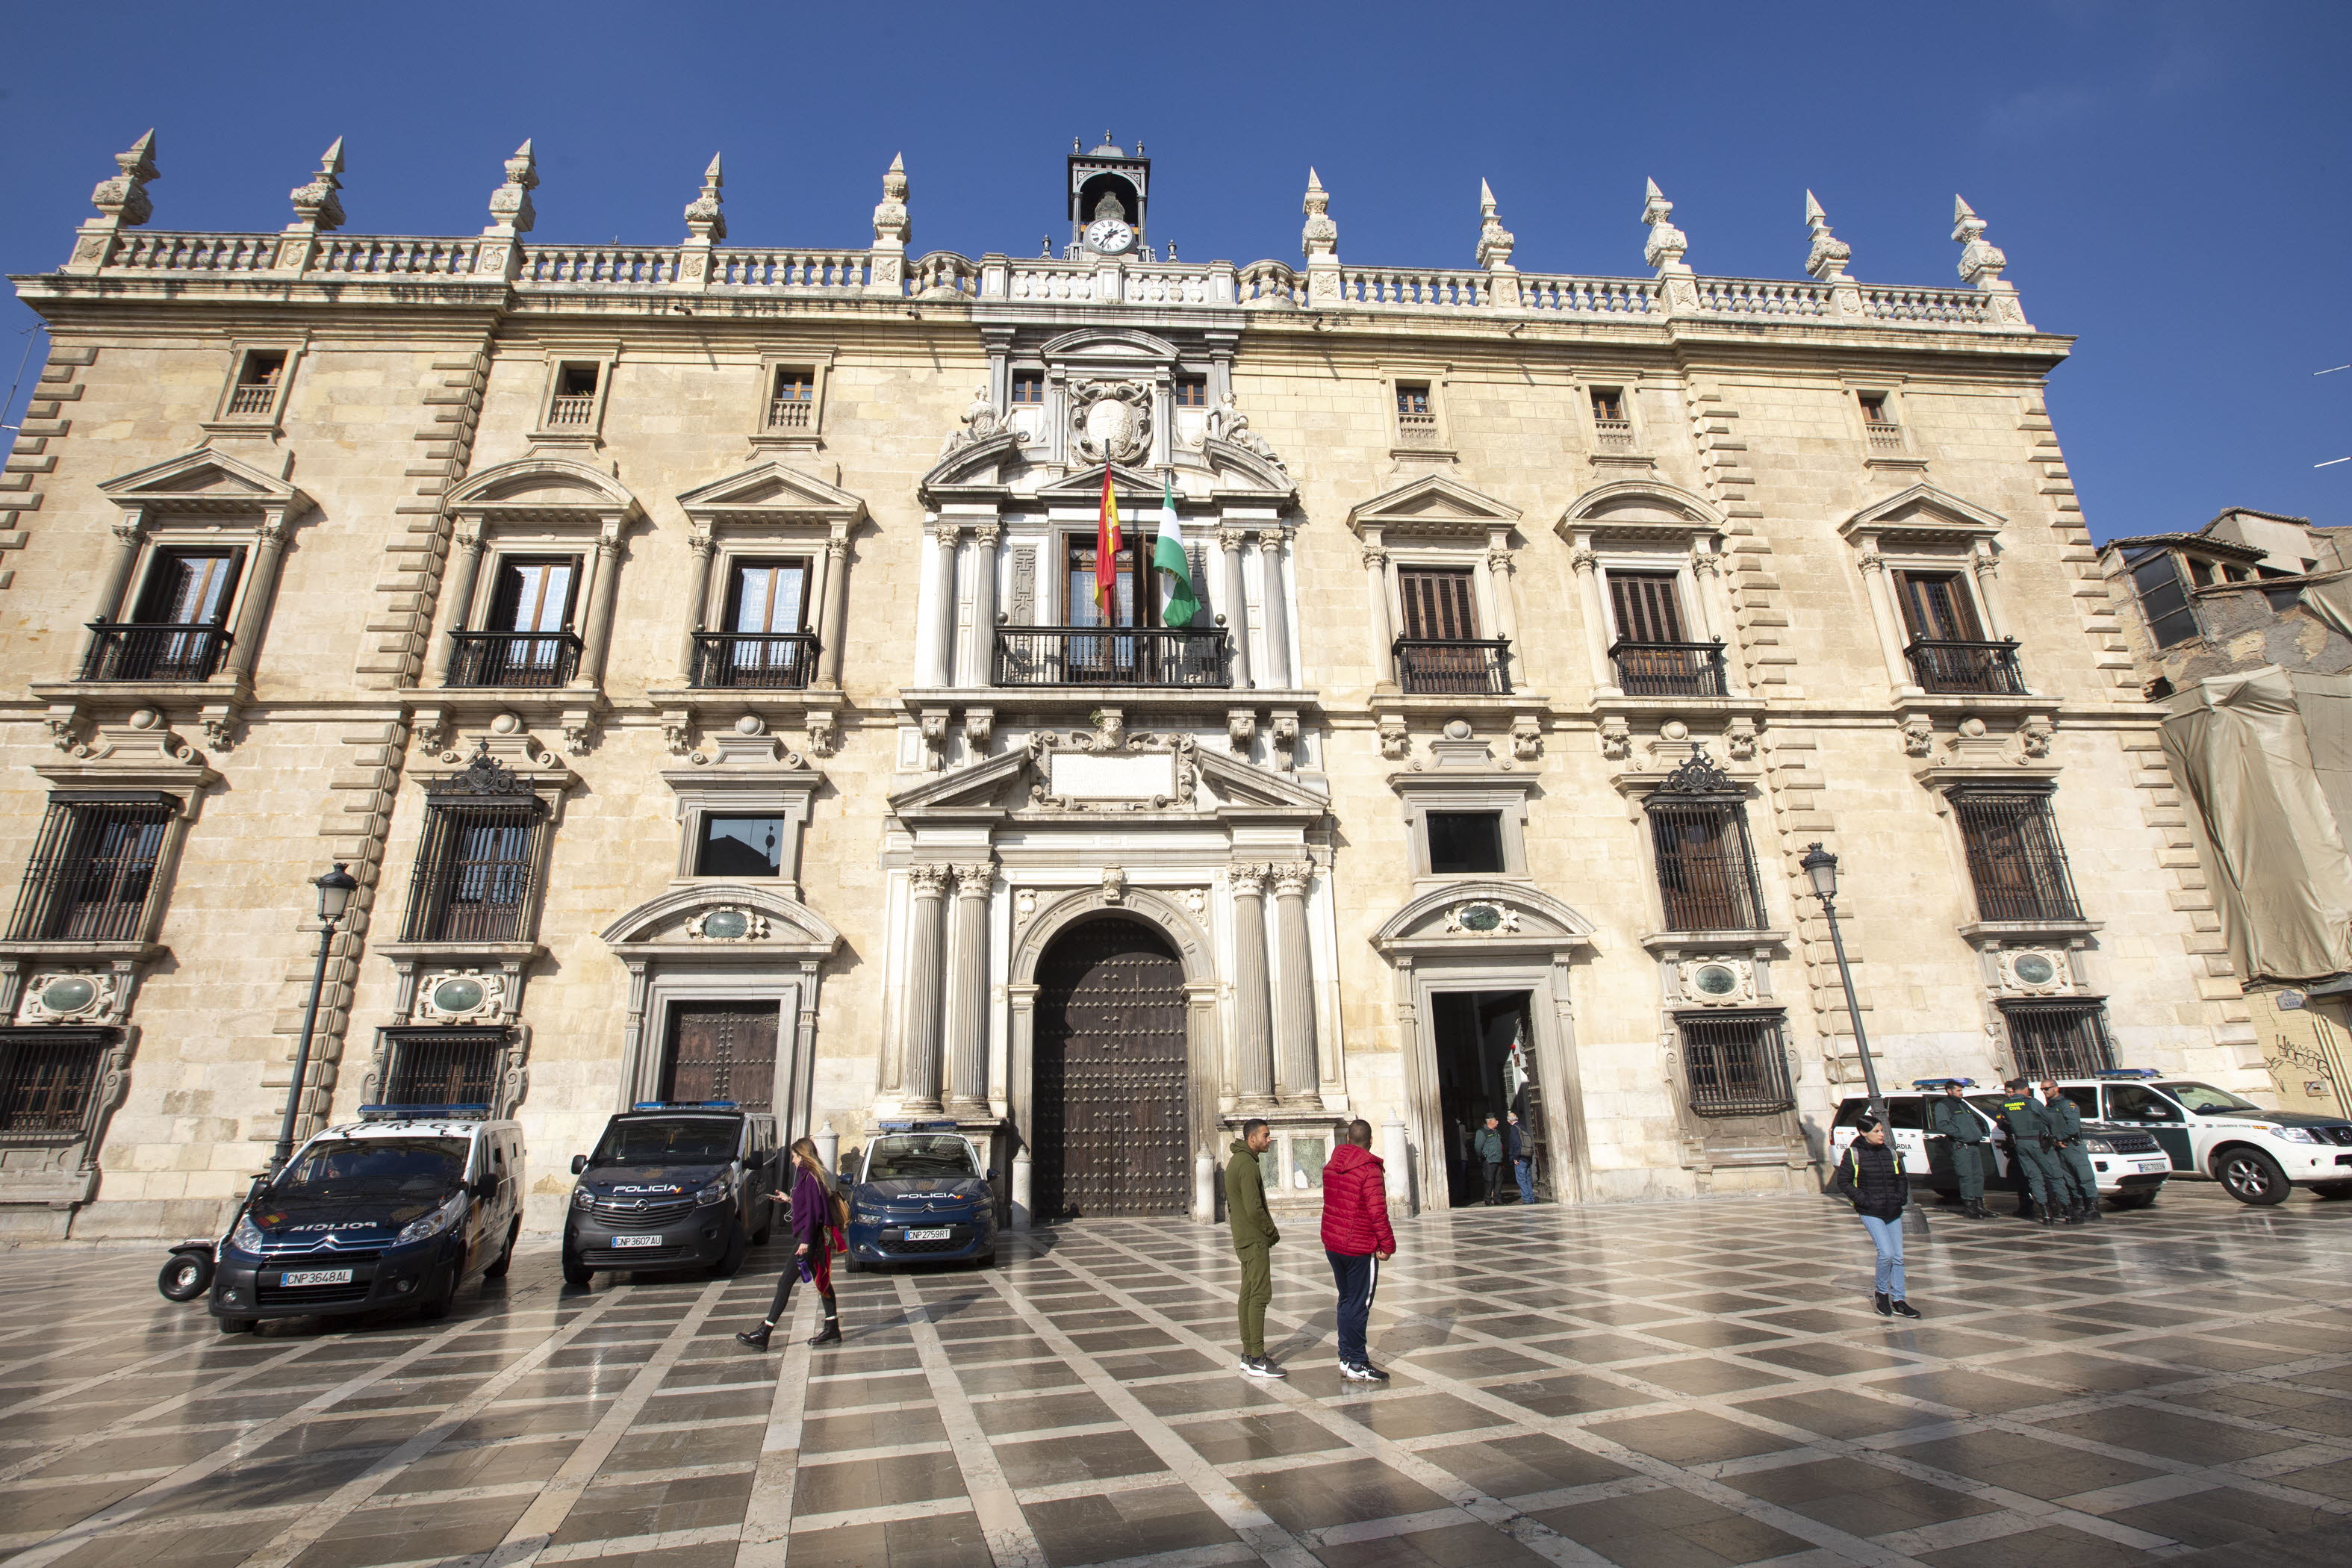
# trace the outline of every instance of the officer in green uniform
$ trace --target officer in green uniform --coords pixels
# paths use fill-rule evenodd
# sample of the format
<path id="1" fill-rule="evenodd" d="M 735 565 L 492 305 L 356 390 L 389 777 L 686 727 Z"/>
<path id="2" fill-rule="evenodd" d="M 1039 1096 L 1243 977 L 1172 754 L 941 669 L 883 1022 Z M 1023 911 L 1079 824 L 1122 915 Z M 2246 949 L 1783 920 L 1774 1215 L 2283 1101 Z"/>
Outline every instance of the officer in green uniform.
<path id="1" fill-rule="evenodd" d="M 2007 1081 L 1999 1111 L 2009 1131 L 2013 1168 L 2034 1208 L 2033 1217 L 2045 1226 L 2057 1224 L 2065 1184 L 2050 1152 L 2056 1142 L 2049 1111 L 2029 1089 L 2026 1079 L 2020 1078 Z M 2021 1200 L 2020 1215 L 2025 1215 Z"/>
<path id="2" fill-rule="evenodd" d="M 1927 1129 L 1930 1136 L 1943 1140 L 1958 1186 L 1964 1217 L 1994 1218 L 1983 1203 L 1984 1164 L 1990 1137 L 1983 1120 L 1962 1095 L 1969 1079 L 1946 1079 L 1943 1095 L 1927 1102 Z"/>
<path id="3" fill-rule="evenodd" d="M 2100 1217 L 2100 1201 L 2095 1173 L 2084 1145 L 2080 1105 L 2060 1091 L 2055 1080 L 2046 1079 L 2040 1084 L 2044 1108 L 2054 1124 L 2057 1163 L 2071 1191 L 2071 1211 L 2067 1217 L 2077 1222 L 2095 1222 Z"/>

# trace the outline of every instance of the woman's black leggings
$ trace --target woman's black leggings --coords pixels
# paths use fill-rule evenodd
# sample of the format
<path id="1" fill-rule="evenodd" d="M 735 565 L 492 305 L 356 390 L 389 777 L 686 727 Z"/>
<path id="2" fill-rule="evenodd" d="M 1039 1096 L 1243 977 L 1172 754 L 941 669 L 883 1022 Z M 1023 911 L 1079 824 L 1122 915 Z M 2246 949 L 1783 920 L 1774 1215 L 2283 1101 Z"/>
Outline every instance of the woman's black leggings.
<path id="1" fill-rule="evenodd" d="M 781 1275 L 772 1304 L 764 1321 L 771 1324 L 780 1323 L 783 1321 L 794 1286 L 798 1283 L 798 1259 L 787 1263 Z M 836 1300 L 829 1287 L 829 1279 L 821 1279 L 816 1287 L 828 1318 L 837 1316 Z"/>

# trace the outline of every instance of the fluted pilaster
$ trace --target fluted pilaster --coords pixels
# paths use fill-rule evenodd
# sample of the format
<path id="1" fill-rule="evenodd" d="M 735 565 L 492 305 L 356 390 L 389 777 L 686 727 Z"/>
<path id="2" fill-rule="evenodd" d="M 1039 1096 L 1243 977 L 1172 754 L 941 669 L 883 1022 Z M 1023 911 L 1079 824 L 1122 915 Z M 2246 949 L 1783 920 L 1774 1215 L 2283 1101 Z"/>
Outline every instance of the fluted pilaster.
<path id="1" fill-rule="evenodd" d="M 1234 866 L 1229 873 L 1234 902 L 1235 962 L 1234 1009 L 1237 1080 L 1241 1106 L 1245 1109 L 1269 1109 L 1275 1101 L 1275 1079 L 1264 910 L 1265 892 L 1271 868 L 1260 864 Z"/>
<path id="2" fill-rule="evenodd" d="M 1280 967 L 1274 990 L 1274 1016 L 1281 1097 L 1286 1103 L 1314 1103 L 1319 1089 L 1311 952 L 1305 900 L 1315 869 L 1310 862 L 1275 865 L 1276 954 Z"/>
<path id="3" fill-rule="evenodd" d="M 906 965 L 901 977 L 906 1004 L 901 1083 L 901 1103 L 908 1110 L 937 1110 L 941 1108 L 942 996 L 945 900 L 951 875 L 949 866 L 926 864 L 914 867 L 910 872 L 913 892 Z"/>

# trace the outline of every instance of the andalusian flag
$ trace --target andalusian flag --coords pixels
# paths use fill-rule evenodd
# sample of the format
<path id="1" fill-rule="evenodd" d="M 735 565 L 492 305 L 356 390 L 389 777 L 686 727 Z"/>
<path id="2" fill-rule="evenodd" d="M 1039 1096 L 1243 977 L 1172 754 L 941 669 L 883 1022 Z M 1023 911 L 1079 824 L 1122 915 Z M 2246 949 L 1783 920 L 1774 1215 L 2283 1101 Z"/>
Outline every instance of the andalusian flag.
<path id="1" fill-rule="evenodd" d="M 1200 607 L 1182 541 L 1172 493 L 1172 478 L 1163 475 L 1163 499 L 1153 557 L 1153 566 L 1160 574 L 1160 625 L 1170 627 L 1190 627 Z"/>
<path id="2" fill-rule="evenodd" d="M 1122 531 L 1109 468 L 1107 464 L 1099 513 L 1094 570 L 1095 584 L 1094 598 L 1099 613 L 1099 625 L 1118 625 L 1118 556 L 1122 546 Z"/>

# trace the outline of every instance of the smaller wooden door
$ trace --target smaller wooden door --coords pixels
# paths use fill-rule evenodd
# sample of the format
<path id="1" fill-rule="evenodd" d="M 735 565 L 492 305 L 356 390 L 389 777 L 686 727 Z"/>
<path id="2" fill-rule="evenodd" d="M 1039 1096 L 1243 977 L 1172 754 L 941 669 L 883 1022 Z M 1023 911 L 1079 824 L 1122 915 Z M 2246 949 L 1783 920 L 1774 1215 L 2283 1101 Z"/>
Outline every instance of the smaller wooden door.
<path id="1" fill-rule="evenodd" d="M 750 1111 L 772 1110 L 780 1012 L 774 1000 L 676 1003 L 671 1009 L 669 1036 L 658 1097 L 667 1101 L 728 1100 Z"/>

